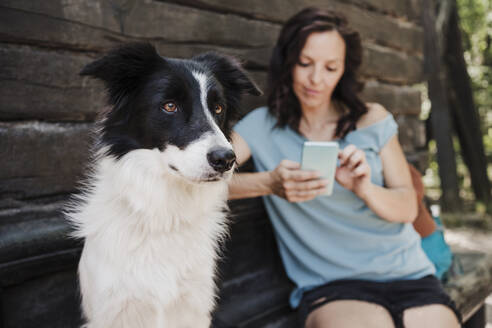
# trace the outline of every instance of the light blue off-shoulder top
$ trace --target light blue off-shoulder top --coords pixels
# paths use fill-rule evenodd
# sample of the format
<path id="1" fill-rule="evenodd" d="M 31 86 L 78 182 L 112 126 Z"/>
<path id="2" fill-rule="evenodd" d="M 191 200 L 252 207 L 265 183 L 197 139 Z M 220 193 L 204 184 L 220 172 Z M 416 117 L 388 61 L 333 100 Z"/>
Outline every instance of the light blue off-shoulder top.
<path id="1" fill-rule="evenodd" d="M 264 196 L 263 200 L 274 230 L 276 240 L 287 275 L 296 285 L 290 296 L 291 307 L 297 307 L 304 291 L 311 289 L 331 281 L 342 279 L 362 279 L 374 281 L 389 281 L 399 279 L 417 279 L 435 272 L 434 267 L 422 250 L 420 237 L 414 229 L 411 223 L 391 223 L 379 217 L 357 196 L 335 182 L 332 196 L 320 196 L 308 202 L 292 203 L 274 195 Z M 303 144 L 307 139 L 288 127 L 275 129 L 276 119 L 269 114 L 267 107 L 261 107 L 251 112 L 235 125 L 234 129 L 247 143 L 250 147 L 256 171 L 271 171 L 284 159 L 300 162 Z M 368 163 L 371 167 L 371 178 L 373 183 L 384 187 L 384 180 L 379 152 L 389 139 L 397 133 L 398 127 L 392 115 L 389 115 L 377 123 L 348 133 L 345 138 L 338 140 L 341 150 L 350 143 L 365 151 Z"/>

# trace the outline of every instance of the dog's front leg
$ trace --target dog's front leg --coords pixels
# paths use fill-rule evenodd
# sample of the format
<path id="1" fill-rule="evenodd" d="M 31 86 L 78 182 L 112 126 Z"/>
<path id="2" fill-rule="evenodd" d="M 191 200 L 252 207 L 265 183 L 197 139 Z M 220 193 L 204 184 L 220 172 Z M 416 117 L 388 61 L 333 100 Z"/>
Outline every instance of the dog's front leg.
<path id="1" fill-rule="evenodd" d="M 211 317 L 209 312 L 199 308 L 200 307 L 193 306 L 188 302 L 179 301 L 171 308 L 166 311 L 165 318 L 165 325 L 162 327 L 185 328 L 209 328 L 211 325 Z"/>
<path id="2" fill-rule="evenodd" d="M 214 294 L 215 296 L 215 288 L 212 275 L 206 275 L 199 273 L 182 285 L 180 287 L 181 294 L 177 300 L 167 309 L 166 313 L 167 321 L 170 327 L 181 328 L 209 328 L 211 325 L 211 313 L 215 304 Z"/>
<path id="3" fill-rule="evenodd" d="M 116 302 L 110 299 L 105 307 L 97 309 L 84 327 L 87 328 L 168 328 L 166 327 L 158 327 L 158 317 L 156 309 L 149 303 L 136 299 L 127 298 Z"/>

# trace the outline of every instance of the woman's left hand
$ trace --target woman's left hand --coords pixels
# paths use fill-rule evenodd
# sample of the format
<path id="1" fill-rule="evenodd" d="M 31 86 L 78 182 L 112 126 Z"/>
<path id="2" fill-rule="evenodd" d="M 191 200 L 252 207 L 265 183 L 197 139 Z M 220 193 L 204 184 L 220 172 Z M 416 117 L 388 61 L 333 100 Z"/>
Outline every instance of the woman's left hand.
<path id="1" fill-rule="evenodd" d="M 366 159 L 365 152 L 362 150 L 357 148 L 353 145 L 349 145 L 339 152 L 338 157 L 340 161 L 340 166 L 336 168 L 335 178 L 338 183 L 343 187 L 353 192 L 359 197 L 364 198 L 371 185 L 371 169 Z"/>

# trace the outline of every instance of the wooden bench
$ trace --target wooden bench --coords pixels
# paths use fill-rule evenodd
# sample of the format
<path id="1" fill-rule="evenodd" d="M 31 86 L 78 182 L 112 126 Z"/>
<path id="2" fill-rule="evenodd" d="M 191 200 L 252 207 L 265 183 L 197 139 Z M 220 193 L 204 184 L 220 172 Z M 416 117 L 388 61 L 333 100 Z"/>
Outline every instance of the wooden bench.
<path id="1" fill-rule="evenodd" d="M 0 215 L 0 327 L 5 328 L 21 327 L 26 328 L 64 328 L 79 327 L 81 321 L 80 317 L 76 270 L 82 244 L 66 237 L 69 228 L 54 204 L 53 209 L 39 211 L 35 208 L 31 211 L 15 212 Z M 235 327 L 268 328 L 280 327 L 284 328 L 297 327 L 297 313 L 291 310 L 287 302 L 289 293 L 293 286 L 286 276 L 275 243 L 272 229 L 261 199 L 256 198 L 230 202 L 231 212 L 231 236 L 224 246 L 224 253 L 220 263 L 218 280 L 220 296 L 214 323 L 215 328 Z M 492 258 L 483 254 L 468 252 L 457 253 L 459 273 L 451 277 L 445 286 L 463 314 L 468 327 L 484 327 L 484 299 L 492 290 Z"/>
<path id="2" fill-rule="evenodd" d="M 485 327 L 485 300 L 488 295 L 492 293 L 492 255 L 470 251 L 454 251 L 455 258 L 453 265 L 456 269 L 454 273 L 452 269 L 448 278 L 443 286 L 455 302 L 463 317 L 465 323 L 465 327 Z"/>
<path id="3" fill-rule="evenodd" d="M 231 239 L 227 242 L 223 261 L 220 266 L 222 278 L 219 305 L 215 314 L 215 328 L 222 328 L 229 327 L 254 328 L 298 327 L 297 320 L 297 313 L 291 310 L 288 304 L 288 295 L 293 286 L 286 276 L 282 266 L 270 224 L 262 202 L 261 198 L 230 201 L 232 225 L 231 230 Z M 452 271 L 444 286 L 461 312 L 467 328 L 485 328 L 485 299 L 492 291 L 492 256 L 476 252 L 461 252 L 456 253 Z"/>

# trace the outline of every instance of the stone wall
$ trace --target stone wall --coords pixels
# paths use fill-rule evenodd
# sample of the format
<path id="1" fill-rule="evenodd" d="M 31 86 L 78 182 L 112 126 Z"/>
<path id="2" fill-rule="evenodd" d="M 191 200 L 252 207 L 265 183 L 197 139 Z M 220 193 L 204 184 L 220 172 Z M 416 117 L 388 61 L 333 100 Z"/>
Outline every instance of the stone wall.
<path id="1" fill-rule="evenodd" d="M 380 102 L 395 115 L 400 126 L 400 140 L 409 159 L 424 168 L 426 157 L 423 123 L 418 120 L 421 105 L 420 92 L 413 86 L 423 81 L 423 30 L 419 20 L 420 13 L 417 0 L 268 0 L 182 0 L 168 1 L 146 0 L 57 0 L 43 1 L 21 0 L 0 0 L 0 159 L 0 280 L 4 327 L 15 327 L 15 321 L 5 313 L 24 315 L 23 302 L 29 295 L 28 283 L 47 294 L 59 289 L 59 298 L 50 298 L 53 307 L 31 308 L 31 321 L 23 323 L 23 327 L 40 327 L 38 319 L 56 313 L 58 304 L 66 304 L 66 299 L 74 300 L 72 295 L 63 294 L 63 284 L 51 289 L 57 278 L 73 290 L 74 263 L 81 246 L 66 237 L 67 227 L 60 214 L 59 209 L 82 175 L 90 143 L 90 132 L 97 114 L 106 103 L 101 83 L 77 75 L 82 67 L 111 48 L 128 41 L 150 41 L 164 57 L 188 57 L 207 50 L 216 50 L 239 57 L 261 87 L 265 88 L 266 72 L 271 50 L 283 22 L 294 13 L 309 5 L 341 10 L 362 35 L 365 50 L 362 77 L 367 83 L 363 94 L 364 100 Z M 246 97 L 243 108 L 245 112 L 265 103 L 265 98 Z M 71 315 L 64 322 L 62 317 L 59 326 L 69 326 Z M 73 305 L 66 313 L 73 313 Z"/>

